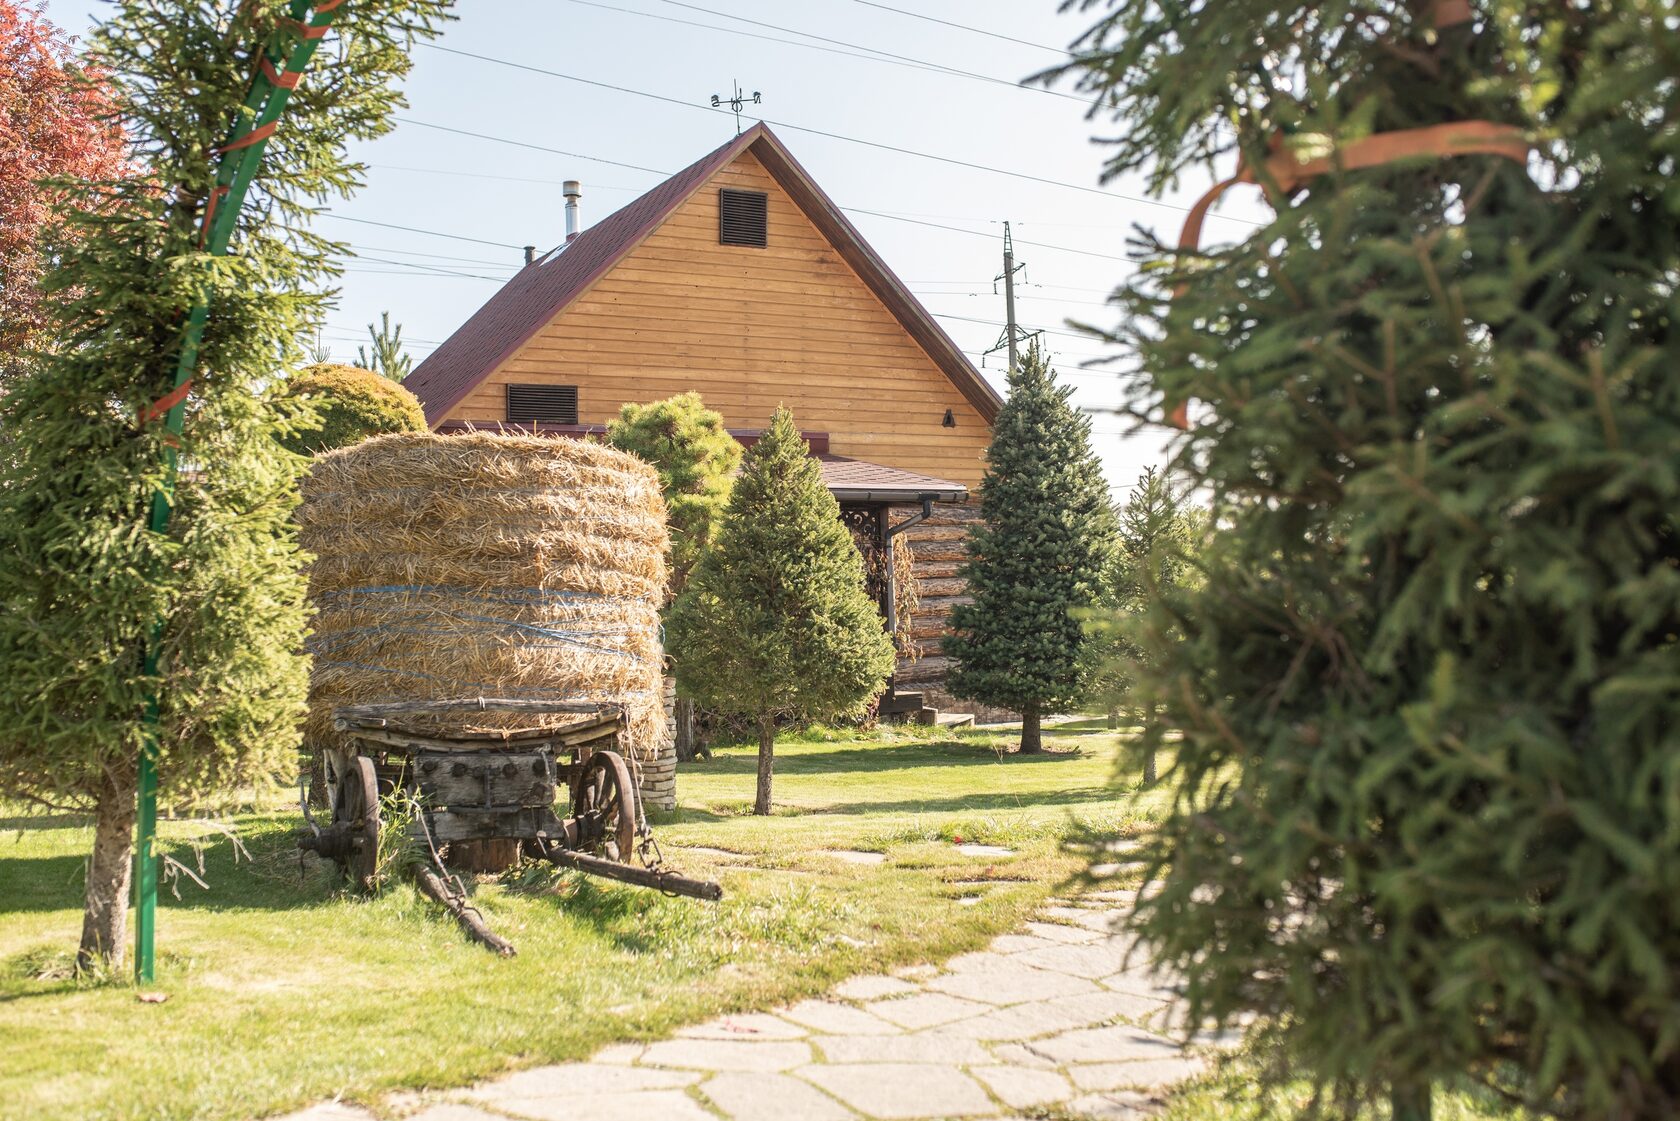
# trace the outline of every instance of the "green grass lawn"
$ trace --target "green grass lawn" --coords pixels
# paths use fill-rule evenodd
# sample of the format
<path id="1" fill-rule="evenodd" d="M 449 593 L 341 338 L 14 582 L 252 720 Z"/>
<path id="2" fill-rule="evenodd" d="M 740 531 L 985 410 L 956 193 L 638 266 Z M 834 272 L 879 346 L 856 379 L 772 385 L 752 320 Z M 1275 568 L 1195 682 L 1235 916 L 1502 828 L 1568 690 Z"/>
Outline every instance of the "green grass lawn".
<path id="1" fill-rule="evenodd" d="M 0 1113 L 15 1121 L 256 1117 L 338 1094 L 377 1107 L 381 1093 L 401 1087 L 453 1086 L 512 1067 L 582 1057 L 608 1042 L 661 1036 L 687 1021 L 819 992 L 848 974 L 951 956 L 1017 924 L 1082 865 L 1062 842 L 1086 825 L 1129 831 L 1143 824 L 1163 796 L 1132 803 L 1112 782 L 1117 739 L 1098 724 L 1046 732 L 1051 754 L 1029 759 L 1001 754 L 1009 738 L 985 733 L 934 736 L 916 731 L 814 734 L 778 745 L 775 817 L 751 818 L 755 751 L 733 746 L 679 775 L 679 810 L 653 819 L 669 863 L 724 884 L 727 898 L 716 906 L 583 878 L 526 873 L 480 883 L 475 900 L 495 929 L 518 945 L 519 957 L 502 960 L 469 943 L 437 908 L 403 885 L 369 902 L 344 897 L 326 868 L 300 865 L 291 837 L 299 815 L 277 807 L 233 820 L 249 860 L 199 822 L 169 822 L 163 831 L 175 857 L 193 865 L 190 837 L 205 836 L 204 889 L 187 882 L 160 908 L 158 985 L 167 1003 L 141 1003 L 127 984 L 84 985 L 63 976 L 79 930 L 81 876 L 91 830 L 79 819 L 0 817 Z M 1013 857 L 972 859 L 953 848 L 953 838 L 1010 846 Z M 851 863 L 839 851 L 882 852 L 882 864 Z"/>

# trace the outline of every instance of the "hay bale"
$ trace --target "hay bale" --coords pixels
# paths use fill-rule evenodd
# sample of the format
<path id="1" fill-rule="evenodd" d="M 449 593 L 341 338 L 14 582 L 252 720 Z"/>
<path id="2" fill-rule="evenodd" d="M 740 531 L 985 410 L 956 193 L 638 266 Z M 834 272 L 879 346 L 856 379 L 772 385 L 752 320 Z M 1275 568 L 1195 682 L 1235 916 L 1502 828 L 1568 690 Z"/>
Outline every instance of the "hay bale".
<path id="1" fill-rule="evenodd" d="M 345 704 L 485 696 L 619 702 L 627 707 L 632 764 L 657 759 L 665 736 L 659 611 L 665 591 L 668 538 L 659 481 L 653 469 L 630 455 L 583 441 L 485 434 L 449 436 L 403 433 L 379 437 L 319 457 L 305 482 L 298 517 L 303 545 L 312 553 L 309 594 L 318 611 L 309 648 L 314 655 L 306 736 L 317 750 L 348 746 L 332 726 L 333 708 Z"/>

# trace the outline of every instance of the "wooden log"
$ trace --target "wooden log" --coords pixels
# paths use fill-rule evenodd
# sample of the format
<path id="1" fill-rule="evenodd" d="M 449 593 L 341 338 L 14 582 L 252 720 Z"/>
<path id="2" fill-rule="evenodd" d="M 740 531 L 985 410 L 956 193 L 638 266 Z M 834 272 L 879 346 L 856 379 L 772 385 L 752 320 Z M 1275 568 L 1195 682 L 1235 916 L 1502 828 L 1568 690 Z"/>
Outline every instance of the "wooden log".
<path id="1" fill-rule="evenodd" d="M 925 522 L 916 526 L 912 526 L 903 533 L 910 540 L 912 548 L 926 541 L 968 541 L 968 526 L 933 526 Z"/>
<path id="2" fill-rule="evenodd" d="M 339 729 L 358 739 L 412 751 L 432 750 L 445 751 L 495 751 L 529 749 L 545 746 L 556 748 L 601 743 L 616 739 L 619 720 L 614 717 L 601 722 L 593 721 L 574 727 L 556 730 L 530 731 L 505 735 L 493 732 L 446 736 L 389 727 L 368 727 L 338 724 Z"/>
<path id="3" fill-rule="evenodd" d="M 895 676 L 895 681 L 899 684 L 919 684 L 934 681 L 943 681 L 949 674 L 954 666 L 953 659 L 943 656 L 928 656 L 907 665 L 901 665 Z"/>
<path id="4" fill-rule="evenodd" d="M 651 887 L 669 894 L 714 901 L 720 900 L 724 894 L 721 885 L 714 882 L 694 880 L 674 872 L 650 870 L 568 850 L 550 847 L 544 854 L 545 858 L 558 865 L 586 873 L 640 886 Z"/>
<path id="5" fill-rule="evenodd" d="M 960 562 L 967 559 L 968 552 L 966 539 L 919 542 L 911 542 L 912 553 L 916 564 L 941 561 L 950 562 Z"/>
<path id="6" fill-rule="evenodd" d="M 465 931 L 476 941 L 504 957 L 516 956 L 517 951 L 513 945 L 490 930 L 480 913 L 450 888 L 429 868 L 420 867 L 415 870 L 416 883 L 421 891 L 444 907 L 462 926 Z"/>
<path id="7" fill-rule="evenodd" d="M 405 701 L 342 706 L 335 711 L 335 725 L 343 729 L 348 727 L 338 721 L 386 721 L 416 716 L 463 715 L 478 712 L 512 714 L 561 714 L 572 713 L 604 715 L 610 710 L 616 716 L 619 706 L 594 702 L 566 702 L 523 699 L 475 698 L 468 700 L 450 700 L 430 702 Z"/>

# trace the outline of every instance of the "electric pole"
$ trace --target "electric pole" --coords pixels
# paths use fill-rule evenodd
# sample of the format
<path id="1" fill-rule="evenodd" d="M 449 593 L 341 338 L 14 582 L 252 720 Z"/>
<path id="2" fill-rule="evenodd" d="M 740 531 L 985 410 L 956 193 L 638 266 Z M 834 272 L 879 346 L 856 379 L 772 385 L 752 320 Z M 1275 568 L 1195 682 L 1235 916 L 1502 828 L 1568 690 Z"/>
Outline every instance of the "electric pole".
<path id="1" fill-rule="evenodd" d="M 1016 272 L 1024 270 L 1025 263 L 1017 264 L 1014 258 L 1010 222 L 1004 221 L 1003 272 L 994 279 L 994 294 L 999 281 L 1004 287 L 1006 322 L 1005 328 L 997 343 L 984 353 L 988 355 L 1002 349 L 1007 349 L 1008 372 L 1012 374 L 1016 370 L 1018 362 L 1018 344 L 1024 338 L 1030 338 L 1040 332 L 1023 332 L 1017 323 L 1015 307 L 1014 278 Z"/>

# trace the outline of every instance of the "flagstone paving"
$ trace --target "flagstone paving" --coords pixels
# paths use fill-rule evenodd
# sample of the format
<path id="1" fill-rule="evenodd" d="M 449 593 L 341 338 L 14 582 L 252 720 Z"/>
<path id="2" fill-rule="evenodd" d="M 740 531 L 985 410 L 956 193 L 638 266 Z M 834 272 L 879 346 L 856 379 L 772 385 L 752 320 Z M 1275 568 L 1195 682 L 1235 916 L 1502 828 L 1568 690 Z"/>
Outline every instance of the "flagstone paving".
<path id="1" fill-rule="evenodd" d="M 1174 1025 L 1173 979 L 1150 969 L 1113 924 L 1130 893 L 1116 892 L 1053 905 L 1020 932 L 998 937 L 986 951 L 957 956 L 940 967 L 910 967 L 886 976 L 851 977 L 828 996 L 769 1012 L 728 1016 L 682 1029 L 668 1041 L 606 1047 L 589 1060 L 527 1070 L 462 1090 L 405 1095 L 386 1109 L 414 1121 L 919 1121 L 1019 1117 L 1019 1111 L 1049 1109 L 1095 1121 L 1133 1121 L 1157 1114 L 1165 1091 L 1202 1071 L 1211 1052 L 1230 1038 L 1200 1035 L 1188 1046 L 1162 1033 Z M 363 1110 L 330 1103 L 294 1115 L 282 1121 L 375 1121 Z"/>

